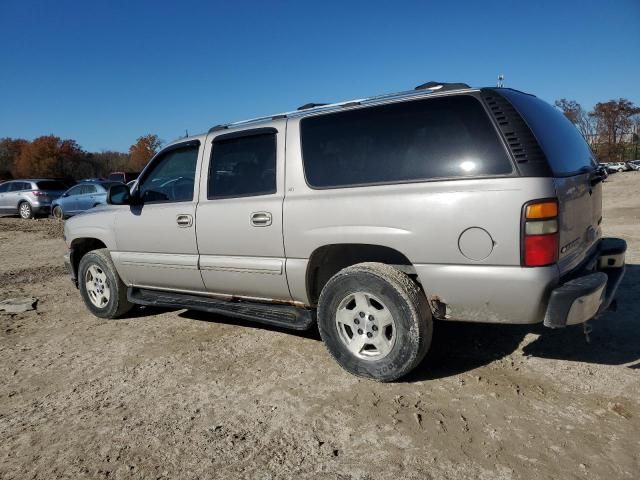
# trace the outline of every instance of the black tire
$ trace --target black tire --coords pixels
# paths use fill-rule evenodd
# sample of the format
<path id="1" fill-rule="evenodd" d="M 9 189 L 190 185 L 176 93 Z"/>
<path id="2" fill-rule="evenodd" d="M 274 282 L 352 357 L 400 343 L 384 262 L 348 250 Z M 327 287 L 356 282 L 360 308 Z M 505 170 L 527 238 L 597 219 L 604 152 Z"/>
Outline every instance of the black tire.
<path id="1" fill-rule="evenodd" d="M 64 213 L 61 206 L 60 205 L 56 205 L 53 209 L 52 211 L 52 215 L 55 219 L 59 220 L 63 220 L 64 218 Z"/>
<path id="2" fill-rule="evenodd" d="M 431 312 L 425 295 L 407 275 L 395 268 L 381 263 L 361 263 L 341 270 L 329 280 L 322 290 L 318 305 L 318 325 L 321 336 L 329 352 L 344 369 L 355 375 L 385 382 L 397 380 L 408 373 L 419 364 L 429 349 L 433 332 L 433 324 Z M 361 358 L 350 351 L 342 337 L 336 319 L 338 309 L 355 292 L 362 292 L 378 299 L 392 316 L 395 323 L 395 340 L 388 353 L 381 358 Z"/>
<path id="3" fill-rule="evenodd" d="M 24 219 L 34 219 L 33 210 L 29 202 L 25 201 L 23 201 L 19 203 L 18 208 L 18 212 L 21 218 Z"/>
<path id="4" fill-rule="evenodd" d="M 96 316 L 102 318 L 112 319 L 120 317 L 128 312 L 134 305 L 127 300 L 127 288 L 120 278 L 117 272 L 107 249 L 99 249 L 88 252 L 81 258 L 78 269 L 78 283 L 82 298 L 88 309 Z M 90 298 L 90 294 L 87 288 L 87 272 L 93 265 L 102 273 L 106 276 L 106 283 L 109 289 L 109 300 L 102 306 L 98 306 L 94 304 Z"/>

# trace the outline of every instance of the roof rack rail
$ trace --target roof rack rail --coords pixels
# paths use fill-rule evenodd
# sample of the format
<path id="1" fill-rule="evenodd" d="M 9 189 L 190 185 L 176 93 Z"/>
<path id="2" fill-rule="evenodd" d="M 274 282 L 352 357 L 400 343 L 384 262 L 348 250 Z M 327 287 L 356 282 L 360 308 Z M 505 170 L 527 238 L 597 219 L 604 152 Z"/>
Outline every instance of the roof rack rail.
<path id="1" fill-rule="evenodd" d="M 208 133 L 210 133 L 221 130 L 228 129 L 228 124 L 220 124 L 214 126 L 209 129 Z"/>
<path id="2" fill-rule="evenodd" d="M 325 106 L 329 104 L 327 103 L 317 103 L 309 102 L 311 103 L 307 103 L 297 108 L 297 111 L 300 111 L 318 107 Z"/>
<path id="3" fill-rule="evenodd" d="M 415 87 L 415 90 L 439 90 L 437 91 L 455 90 L 469 88 L 471 87 L 465 83 L 454 83 L 440 82 L 430 81 Z"/>

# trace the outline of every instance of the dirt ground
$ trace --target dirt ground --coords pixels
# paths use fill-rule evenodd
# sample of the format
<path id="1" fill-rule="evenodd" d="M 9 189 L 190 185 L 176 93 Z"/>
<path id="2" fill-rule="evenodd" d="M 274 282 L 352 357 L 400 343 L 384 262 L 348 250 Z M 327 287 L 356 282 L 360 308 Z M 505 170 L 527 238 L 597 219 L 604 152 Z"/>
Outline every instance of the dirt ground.
<path id="1" fill-rule="evenodd" d="M 421 366 L 402 383 L 381 384 L 352 377 L 334 364 L 315 332 L 299 334 L 195 312 L 139 309 L 128 320 L 106 321 L 91 317 L 63 270 L 61 225 L 52 220 L 22 221 L 16 218 L 0 218 L 0 300 L 25 293 L 38 298 L 37 311 L 0 317 L 0 479 L 164 478 L 464 479 L 638 479 L 640 470 L 640 171 L 612 175 L 605 185 L 604 233 L 624 237 L 629 243 L 627 275 L 618 293 L 618 309 L 595 321 L 591 344 L 586 343 L 581 326 L 559 331 L 545 331 L 542 327 L 437 323 L 433 348 Z"/>

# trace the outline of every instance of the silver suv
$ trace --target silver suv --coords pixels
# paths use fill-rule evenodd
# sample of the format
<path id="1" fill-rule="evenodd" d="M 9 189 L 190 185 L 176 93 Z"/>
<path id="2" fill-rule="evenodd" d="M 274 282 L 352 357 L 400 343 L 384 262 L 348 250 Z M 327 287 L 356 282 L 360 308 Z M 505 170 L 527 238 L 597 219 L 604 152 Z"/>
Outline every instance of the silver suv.
<path id="1" fill-rule="evenodd" d="M 68 187 L 60 181 L 47 179 L 21 179 L 4 182 L 0 184 L 0 214 L 18 214 L 24 219 L 30 219 L 37 215 L 50 214 L 52 200 L 59 198 Z"/>
<path id="2" fill-rule="evenodd" d="M 152 159 L 131 189 L 123 185 L 111 187 L 107 204 L 67 221 L 64 232 L 69 249 L 66 263 L 88 309 L 97 316 L 111 319 L 125 314 L 134 304 L 196 309 L 294 329 L 307 329 L 316 323 L 330 354 L 350 373 L 383 381 L 395 380 L 413 369 L 424 357 L 432 340 L 432 320 L 525 324 L 543 323 L 552 329 L 587 322 L 607 308 L 623 275 L 626 245 L 622 239 L 601 239 L 601 178 L 589 148 L 572 124 L 558 111 L 535 96 L 512 90 L 430 82 L 411 91 L 328 105 L 308 104 L 293 112 L 213 127 L 208 133 L 172 142 Z"/>

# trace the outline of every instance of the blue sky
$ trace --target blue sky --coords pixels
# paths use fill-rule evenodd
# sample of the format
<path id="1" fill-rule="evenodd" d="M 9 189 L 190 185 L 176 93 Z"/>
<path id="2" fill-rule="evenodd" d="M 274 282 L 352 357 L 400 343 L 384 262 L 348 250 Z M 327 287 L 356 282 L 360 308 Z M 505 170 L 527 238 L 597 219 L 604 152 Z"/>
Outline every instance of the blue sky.
<path id="1" fill-rule="evenodd" d="M 105 149 L 126 150 L 141 134 L 156 133 L 167 142 L 184 134 L 204 131 L 214 124 L 292 109 L 310 101 L 333 101 L 408 89 L 429 80 L 466 82 L 474 86 L 494 85 L 499 71 L 506 75 L 505 85 L 534 93 L 548 102 L 563 97 L 577 100 L 588 108 L 598 101 L 625 96 L 640 105 L 640 0 L 583 1 L 406 1 L 241 1 L 216 2 L 107 0 L 64 1 L 0 0 L 0 136 L 31 138 L 48 133 L 77 140 L 82 147 L 93 152 Z"/>

